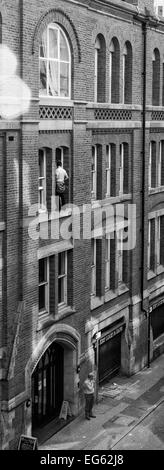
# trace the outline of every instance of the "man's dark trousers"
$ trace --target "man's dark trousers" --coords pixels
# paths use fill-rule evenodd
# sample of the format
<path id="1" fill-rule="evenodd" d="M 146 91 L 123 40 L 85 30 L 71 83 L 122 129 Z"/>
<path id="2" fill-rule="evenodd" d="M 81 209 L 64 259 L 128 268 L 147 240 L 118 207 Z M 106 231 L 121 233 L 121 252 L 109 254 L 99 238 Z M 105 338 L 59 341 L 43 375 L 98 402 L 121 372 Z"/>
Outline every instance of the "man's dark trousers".
<path id="1" fill-rule="evenodd" d="M 85 394 L 85 416 L 86 418 L 92 415 L 92 410 L 94 402 L 94 394 Z"/>

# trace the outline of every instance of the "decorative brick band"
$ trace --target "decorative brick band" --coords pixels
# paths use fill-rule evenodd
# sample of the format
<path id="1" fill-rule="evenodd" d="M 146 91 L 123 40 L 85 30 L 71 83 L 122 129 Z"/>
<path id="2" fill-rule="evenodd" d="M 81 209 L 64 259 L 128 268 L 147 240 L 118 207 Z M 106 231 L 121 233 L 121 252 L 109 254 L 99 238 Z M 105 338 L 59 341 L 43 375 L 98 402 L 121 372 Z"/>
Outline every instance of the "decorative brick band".
<path id="1" fill-rule="evenodd" d="M 132 112 L 131 110 L 127 110 L 117 109 L 119 110 L 114 109 L 98 108 L 100 109 L 95 109 L 94 113 L 96 121 L 97 120 L 131 120 L 132 118 Z"/>
<path id="2" fill-rule="evenodd" d="M 151 119 L 154 120 L 161 121 L 159 120 L 164 120 L 164 111 L 152 111 L 151 115 Z"/>
<path id="3" fill-rule="evenodd" d="M 40 106 L 39 111 L 39 118 L 42 119 L 62 119 L 72 120 L 72 108 L 68 107 L 62 107 L 48 106 L 42 105 L 44 106 Z"/>
<path id="4" fill-rule="evenodd" d="M 48 25 L 49 24 L 53 22 L 57 23 L 62 26 L 66 33 L 71 44 L 72 49 L 72 53 L 77 59 L 80 64 L 81 60 L 81 48 L 80 43 L 77 32 L 74 25 L 72 21 L 66 13 L 61 9 L 52 9 L 47 12 L 47 13 L 42 15 L 35 29 L 35 30 L 32 43 L 32 54 L 34 54 L 39 46 L 39 40 L 41 35 L 45 29 Z"/>
<path id="5" fill-rule="evenodd" d="M 133 133 L 133 129 L 127 129 L 129 128 L 123 129 L 119 128 L 121 129 L 93 129 L 92 134 L 92 135 L 107 134 L 131 134 Z"/>

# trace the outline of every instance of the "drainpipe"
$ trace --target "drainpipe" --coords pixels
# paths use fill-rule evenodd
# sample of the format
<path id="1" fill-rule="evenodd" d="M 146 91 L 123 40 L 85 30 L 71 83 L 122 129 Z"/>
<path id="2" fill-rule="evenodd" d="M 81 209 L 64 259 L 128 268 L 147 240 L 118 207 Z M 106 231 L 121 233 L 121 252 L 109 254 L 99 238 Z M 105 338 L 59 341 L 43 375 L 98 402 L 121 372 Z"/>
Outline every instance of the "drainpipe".
<path id="1" fill-rule="evenodd" d="M 144 304 L 144 274 L 145 268 L 144 261 L 145 251 L 147 244 L 145 247 L 145 216 L 147 215 L 145 209 L 145 201 L 146 173 L 145 169 L 146 159 L 145 145 L 146 139 L 146 82 L 147 78 L 146 69 L 147 47 L 147 21 L 142 22 L 143 44 L 143 94 L 142 125 L 142 244 L 141 267 L 141 294 L 142 298 L 141 305 L 142 311 L 146 314 L 147 322 L 147 367 L 150 368 L 150 318 L 149 311 L 146 310 Z"/>
<path id="2" fill-rule="evenodd" d="M 23 240 L 22 238 L 23 234 L 23 164 L 22 160 L 23 156 L 23 148 L 22 125 L 22 115 L 20 115 L 20 119 L 19 150 L 19 245 L 18 249 L 19 271 L 19 301 L 23 301 L 23 246 L 22 248 Z M 20 74 L 21 80 L 23 77 L 23 5 L 23 0 L 19 0 L 19 12 L 20 18 L 19 16 L 20 26 Z"/>

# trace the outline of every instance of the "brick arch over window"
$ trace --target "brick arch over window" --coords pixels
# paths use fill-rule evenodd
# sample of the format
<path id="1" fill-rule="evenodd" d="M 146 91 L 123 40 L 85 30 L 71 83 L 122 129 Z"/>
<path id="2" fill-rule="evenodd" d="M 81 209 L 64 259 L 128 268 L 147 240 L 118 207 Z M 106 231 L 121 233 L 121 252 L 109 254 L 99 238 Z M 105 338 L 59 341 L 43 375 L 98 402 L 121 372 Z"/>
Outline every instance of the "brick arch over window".
<path id="1" fill-rule="evenodd" d="M 123 99 L 124 97 L 123 102 L 126 104 L 131 104 L 132 102 L 132 47 L 130 42 L 128 40 L 125 44 L 123 55 L 123 81 L 124 87 L 123 94 L 124 92 Z"/>
<path id="2" fill-rule="evenodd" d="M 47 12 L 47 13 L 42 15 L 35 29 L 35 30 L 32 43 L 32 55 L 36 52 L 39 47 L 39 43 L 41 36 L 43 32 L 50 23 L 56 23 L 63 28 L 69 40 L 72 54 L 74 58 L 74 60 L 80 63 L 81 61 L 81 49 L 79 40 L 77 32 L 74 25 L 72 21 L 69 17 L 63 10 L 57 9 L 52 9 Z"/>
<path id="3" fill-rule="evenodd" d="M 160 104 L 160 53 L 158 49 L 156 47 L 153 52 L 152 61 L 152 105 L 155 106 L 159 106 Z"/>
<path id="4" fill-rule="evenodd" d="M 113 103 L 119 103 L 120 95 L 119 97 L 120 77 L 120 46 L 117 38 L 113 36 L 110 46 L 110 96 L 110 102 Z"/>

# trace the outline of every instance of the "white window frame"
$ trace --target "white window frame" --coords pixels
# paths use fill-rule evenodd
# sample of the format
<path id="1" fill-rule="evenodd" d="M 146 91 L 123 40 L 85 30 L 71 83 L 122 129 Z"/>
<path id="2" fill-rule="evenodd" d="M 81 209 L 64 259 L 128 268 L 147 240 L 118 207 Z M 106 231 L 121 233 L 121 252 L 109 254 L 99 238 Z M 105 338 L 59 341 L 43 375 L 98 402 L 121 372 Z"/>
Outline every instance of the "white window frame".
<path id="1" fill-rule="evenodd" d="M 128 51 L 127 53 L 127 48 L 125 44 L 123 54 L 123 104 L 125 104 L 125 74 L 126 68 L 125 64 L 126 58 Z"/>
<path id="2" fill-rule="evenodd" d="M 95 264 L 91 264 L 91 294 L 92 296 L 96 296 L 96 239 L 91 238 L 91 243 L 93 243 L 93 263 Z M 92 246 L 91 248 L 91 253 L 92 251 Z"/>
<path id="3" fill-rule="evenodd" d="M 150 257 L 151 251 L 150 253 L 151 247 L 151 220 L 152 220 L 151 218 L 148 222 L 148 271 L 150 271 Z"/>
<path id="4" fill-rule="evenodd" d="M 106 197 L 110 196 L 111 194 L 111 144 L 110 144 L 106 146 L 106 162 L 108 157 L 108 167 L 106 163 Z"/>
<path id="5" fill-rule="evenodd" d="M 57 24 L 55 23 L 50 23 L 47 27 L 46 33 L 47 35 L 47 57 L 41 57 L 39 54 L 39 74 L 40 72 L 40 65 L 41 61 L 45 62 L 46 64 L 46 80 L 47 90 L 46 88 L 47 93 L 45 94 L 41 94 L 41 90 L 39 94 L 40 98 L 44 98 L 47 97 L 51 99 L 65 99 L 67 100 L 71 98 L 71 55 L 70 48 L 67 37 L 66 36 L 63 29 Z M 69 65 L 69 92 L 68 96 L 64 96 L 59 94 L 57 95 L 53 95 L 49 94 L 49 63 L 50 61 L 59 63 L 58 64 L 59 69 L 58 76 L 58 93 L 60 89 L 60 63 L 64 63 Z M 51 58 L 49 54 L 49 33 L 50 29 L 52 29 L 57 30 L 58 42 L 58 59 L 54 58 Z M 60 32 L 62 32 L 66 42 L 68 50 L 68 57 L 69 55 L 68 61 L 64 60 L 60 60 Z M 39 75 L 39 79 L 40 81 L 40 77 Z"/>
<path id="6" fill-rule="evenodd" d="M 64 148 L 62 147 L 57 147 L 56 150 L 59 149 L 60 149 L 61 153 L 60 159 L 61 163 L 61 167 L 63 168 L 64 162 Z"/>
<path id="7" fill-rule="evenodd" d="M 157 217 L 157 221 L 156 222 L 157 226 L 157 230 L 156 245 L 157 253 L 156 251 L 157 255 L 157 268 L 160 264 L 160 228 L 161 222 L 160 217 L 161 216 Z"/>
<path id="8" fill-rule="evenodd" d="M 91 197 L 94 199 L 96 199 L 97 191 L 97 146 L 96 145 L 92 146 L 92 152 L 94 148 L 94 154 L 95 168 L 93 171 L 91 167 Z M 92 166 L 92 161 L 91 164 Z M 93 190 L 92 188 L 93 186 Z"/>
<path id="9" fill-rule="evenodd" d="M 46 150 L 44 149 L 38 149 L 43 152 L 43 162 L 44 176 L 40 176 L 40 174 L 39 173 L 38 182 L 38 199 L 39 211 L 41 212 L 45 212 L 46 210 Z M 43 196 L 41 199 L 40 196 L 40 195 L 44 195 Z M 42 198 L 42 202 L 40 204 L 40 198 L 41 200 Z M 38 156 L 38 160 L 39 160 L 39 154 Z M 38 161 L 38 166 L 39 166 L 39 162 Z"/>
<path id="10" fill-rule="evenodd" d="M 120 183 L 119 194 L 122 195 L 123 193 L 124 177 L 124 144 L 122 144 L 124 143 L 120 144 Z"/>
<path id="11" fill-rule="evenodd" d="M 94 102 L 97 102 L 98 94 L 98 89 L 97 91 L 98 83 L 98 50 L 100 50 L 101 46 L 100 41 L 97 37 L 95 44 L 95 64 L 94 81 Z"/>
<path id="12" fill-rule="evenodd" d="M 122 284 L 123 282 L 123 243 L 124 229 L 120 229 L 117 233 L 117 244 L 118 262 L 118 284 Z"/>
<path id="13" fill-rule="evenodd" d="M 105 244 L 108 246 L 105 246 L 105 291 L 110 290 L 110 277 L 111 273 L 110 264 L 111 260 L 110 259 L 110 237 L 106 236 L 105 240 Z"/>
<path id="14" fill-rule="evenodd" d="M 46 263 L 46 281 L 39 283 L 39 287 L 44 286 L 45 286 L 45 309 L 44 307 L 41 311 L 39 308 L 39 315 L 42 315 L 46 313 L 49 313 L 49 258 L 43 258 L 45 263 Z M 39 261 L 41 261 L 40 259 Z"/>
<path id="15" fill-rule="evenodd" d="M 112 101 L 112 68 L 113 58 L 113 54 L 115 51 L 115 49 L 113 41 L 111 41 L 109 55 L 109 103 L 113 102 Z"/>
<path id="16" fill-rule="evenodd" d="M 151 188 L 151 174 L 152 158 L 152 142 L 150 142 L 149 153 L 149 159 L 148 174 L 148 186 L 150 190 Z"/>
<path id="17" fill-rule="evenodd" d="M 59 308 L 63 306 L 67 305 L 67 287 L 68 269 L 68 258 L 67 253 L 66 251 L 58 253 L 58 258 L 60 254 L 61 255 L 64 255 L 64 264 L 65 270 L 64 274 L 59 274 L 59 270 L 58 273 L 58 282 L 59 284 L 59 280 L 63 280 L 64 286 L 64 301 L 59 303 L 58 301 L 58 306 Z M 58 265 L 59 267 L 59 262 Z"/>

